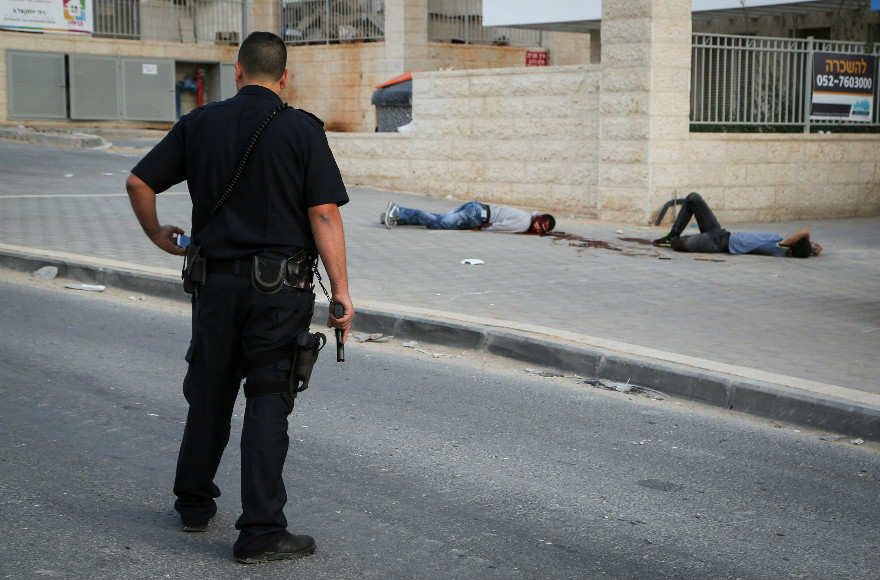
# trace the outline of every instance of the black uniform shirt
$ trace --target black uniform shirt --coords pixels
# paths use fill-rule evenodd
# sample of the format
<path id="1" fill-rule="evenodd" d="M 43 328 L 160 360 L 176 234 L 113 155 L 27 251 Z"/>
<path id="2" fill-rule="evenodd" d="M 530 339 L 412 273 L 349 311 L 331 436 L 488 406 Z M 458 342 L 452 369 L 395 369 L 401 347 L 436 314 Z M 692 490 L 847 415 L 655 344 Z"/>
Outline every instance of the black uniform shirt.
<path id="1" fill-rule="evenodd" d="M 158 194 L 186 179 L 193 204 L 193 239 L 203 246 L 208 257 L 222 259 L 242 259 L 257 254 L 275 257 L 290 255 L 298 248 L 316 249 L 307 213 L 308 208 L 330 203 L 342 205 L 348 202 L 348 196 L 321 123 L 309 113 L 296 109 L 283 110 L 267 126 L 254 149 L 237 185 L 215 216 L 205 223 L 209 210 L 226 188 L 255 129 L 282 101 L 274 92 L 265 87 L 251 85 L 242 88 L 233 98 L 203 106 L 182 117 L 163 140 L 154 147 L 131 171 Z"/>

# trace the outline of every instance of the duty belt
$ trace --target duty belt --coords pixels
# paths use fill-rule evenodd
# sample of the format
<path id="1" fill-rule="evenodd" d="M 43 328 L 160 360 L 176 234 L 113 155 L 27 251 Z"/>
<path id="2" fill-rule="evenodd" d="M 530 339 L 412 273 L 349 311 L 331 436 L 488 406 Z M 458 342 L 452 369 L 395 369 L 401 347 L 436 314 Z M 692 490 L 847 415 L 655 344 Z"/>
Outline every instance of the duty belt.
<path id="1" fill-rule="evenodd" d="M 252 259 L 241 259 L 237 260 L 227 259 L 214 259 L 208 258 L 207 263 L 208 273 L 214 274 L 235 275 L 251 275 Z"/>
<path id="2" fill-rule="evenodd" d="M 303 289 L 311 289 L 313 285 L 313 279 L 317 256 L 316 253 L 303 250 L 290 257 L 282 259 L 273 259 L 256 256 L 246 259 L 217 259 L 207 258 L 207 273 L 212 274 L 218 274 L 244 276 L 251 276 L 258 288 L 263 291 L 274 292 L 279 290 L 281 285 Z M 264 288 L 264 284 L 269 286 Z"/>

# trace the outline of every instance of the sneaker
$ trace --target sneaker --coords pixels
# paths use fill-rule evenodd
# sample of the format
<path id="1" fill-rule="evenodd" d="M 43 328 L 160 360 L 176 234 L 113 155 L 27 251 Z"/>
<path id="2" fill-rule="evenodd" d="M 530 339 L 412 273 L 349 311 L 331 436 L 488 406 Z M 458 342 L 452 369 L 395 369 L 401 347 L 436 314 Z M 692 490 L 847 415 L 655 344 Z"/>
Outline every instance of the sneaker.
<path id="1" fill-rule="evenodd" d="M 235 556 L 236 561 L 247 564 L 252 564 L 299 558 L 313 554 L 316 548 L 315 540 L 311 536 L 305 535 L 295 535 L 285 531 L 283 536 L 273 545 L 268 548 L 264 551 L 251 556 Z"/>
<path id="2" fill-rule="evenodd" d="M 669 232 L 668 234 L 660 238 L 653 240 L 653 245 L 659 247 L 671 247 L 672 241 L 679 238 L 679 235 Z"/>
<path id="3" fill-rule="evenodd" d="M 387 229 L 397 225 L 398 221 L 399 211 L 399 205 L 394 202 L 389 202 L 385 212 L 382 216 L 382 221 Z"/>

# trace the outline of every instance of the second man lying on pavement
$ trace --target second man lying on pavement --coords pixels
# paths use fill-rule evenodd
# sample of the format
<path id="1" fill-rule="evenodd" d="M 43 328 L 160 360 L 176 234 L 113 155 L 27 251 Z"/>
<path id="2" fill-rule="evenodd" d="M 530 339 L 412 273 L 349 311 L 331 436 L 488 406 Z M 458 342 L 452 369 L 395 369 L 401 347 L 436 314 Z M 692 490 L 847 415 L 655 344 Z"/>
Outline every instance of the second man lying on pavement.
<path id="1" fill-rule="evenodd" d="M 387 228 L 400 225 L 416 225 L 434 229 L 457 230 L 483 230 L 496 232 L 542 234 L 553 230 L 555 226 L 555 218 L 549 214 L 529 213 L 525 211 L 507 206 L 487 204 L 472 200 L 451 211 L 441 214 L 431 213 L 415 209 L 405 208 L 394 202 L 389 202 L 385 212 L 380 215 L 380 222 Z"/>

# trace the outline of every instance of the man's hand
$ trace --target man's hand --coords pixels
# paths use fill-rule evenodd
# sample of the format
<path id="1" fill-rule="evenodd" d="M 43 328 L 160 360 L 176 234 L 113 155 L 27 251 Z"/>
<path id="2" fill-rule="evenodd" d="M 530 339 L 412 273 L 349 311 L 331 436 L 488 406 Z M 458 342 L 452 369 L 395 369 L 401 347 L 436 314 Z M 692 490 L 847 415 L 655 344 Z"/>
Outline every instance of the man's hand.
<path id="1" fill-rule="evenodd" d="M 152 188 L 134 174 L 130 174 L 126 182 L 126 187 L 133 210 L 143 230 L 150 240 L 159 248 L 173 255 L 185 255 L 185 249 L 178 246 L 175 239 L 177 234 L 183 234 L 184 230 L 174 225 L 160 225 L 158 220 L 156 206 L 156 193 Z"/>
<path id="2" fill-rule="evenodd" d="M 180 247 L 177 243 L 177 236 L 185 233 L 183 229 L 175 225 L 161 225 L 157 231 L 151 234 L 148 233 L 148 236 L 153 243 L 161 249 L 171 254 L 177 255 L 181 255 L 185 254 L 185 248 Z"/>
<path id="3" fill-rule="evenodd" d="M 354 316 L 354 308 L 349 296 L 334 293 L 332 297 L 333 301 L 330 306 L 327 327 L 343 330 L 343 335 L 342 342 L 344 343 L 347 338 Z M 333 303 L 342 305 L 344 308 L 344 316 L 341 318 L 334 318 L 332 305 Z"/>
<path id="4" fill-rule="evenodd" d="M 785 237 L 779 244 L 788 247 L 792 246 L 805 237 L 808 241 L 810 238 L 810 233 L 808 228 L 803 227 L 796 232 Z"/>

